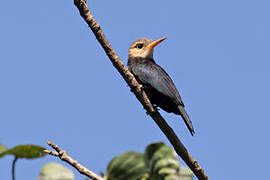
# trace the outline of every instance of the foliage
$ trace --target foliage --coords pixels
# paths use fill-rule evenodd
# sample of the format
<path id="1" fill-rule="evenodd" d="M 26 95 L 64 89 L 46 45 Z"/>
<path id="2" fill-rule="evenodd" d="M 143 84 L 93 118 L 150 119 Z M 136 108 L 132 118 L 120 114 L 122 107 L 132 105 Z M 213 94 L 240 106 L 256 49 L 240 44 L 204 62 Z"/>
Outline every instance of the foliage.
<path id="1" fill-rule="evenodd" d="M 6 155 L 13 155 L 18 158 L 28 158 L 26 159 L 38 158 L 46 155 L 47 154 L 43 151 L 46 149 L 40 146 L 34 145 L 19 145 L 9 149 L 4 146 L 5 145 L 0 144 L 0 158 Z"/>
<path id="2" fill-rule="evenodd" d="M 7 150 L 7 147 L 2 144 L 0 144 L 0 154 L 3 154 L 1 153 Z M 1 157 L 1 156 L 0 155 L 0 157 Z"/>
<path id="3" fill-rule="evenodd" d="M 140 153 L 132 151 L 125 152 L 114 158 L 110 161 L 107 167 L 107 172 L 104 177 L 105 180 L 192 180 L 193 176 L 192 172 L 187 168 L 180 166 L 179 162 L 176 155 L 175 151 L 168 146 L 163 143 L 159 142 L 160 143 L 154 143 L 147 146 L 144 153 Z M 42 157 L 46 154 L 43 147 L 35 145 L 19 145 L 9 149 L 0 143 L 0 158 L 6 155 L 13 155 L 17 158 L 25 158 L 30 159 Z M 72 171 L 65 167 L 57 163 L 49 163 L 44 165 L 40 173 L 39 180 L 74 180 L 74 175 Z"/>
<path id="4" fill-rule="evenodd" d="M 48 163 L 43 166 L 41 171 L 40 174 L 40 180 L 74 180 L 74 175 L 72 171 L 60 164 L 56 163 Z"/>
<path id="5" fill-rule="evenodd" d="M 193 175 L 191 171 L 187 168 L 181 167 L 174 151 L 163 143 L 157 143 L 151 144 L 147 146 L 144 153 L 139 153 L 131 151 L 122 154 L 112 159 L 107 168 L 107 172 L 105 176 L 105 180 L 167 180 L 180 180 L 178 179 L 192 180 Z"/>

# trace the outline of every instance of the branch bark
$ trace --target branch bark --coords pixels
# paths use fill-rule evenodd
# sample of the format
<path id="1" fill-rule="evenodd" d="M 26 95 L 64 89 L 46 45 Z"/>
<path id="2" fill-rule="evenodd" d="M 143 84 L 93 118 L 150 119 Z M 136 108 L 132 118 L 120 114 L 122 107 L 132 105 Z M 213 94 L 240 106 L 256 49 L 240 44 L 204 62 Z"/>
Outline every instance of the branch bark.
<path id="1" fill-rule="evenodd" d="M 136 80 L 135 78 L 123 63 L 117 54 L 113 49 L 102 30 L 99 23 L 95 19 L 89 10 L 85 0 L 74 0 L 74 3 L 77 7 L 81 15 L 91 29 L 97 39 L 103 48 L 113 65 L 119 72 L 130 87 L 132 91 L 148 113 L 166 136 L 173 146 L 176 152 L 185 162 L 188 166 L 193 172 L 199 180 L 209 180 L 207 175 L 202 168 L 198 163 L 187 150 L 183 144 L 179 139 L 172 129 L 166 122 L 159 112 L 154 109 L 150 101 L 145 93 L 141 87 L 142 87 Z"/>
<path id="2" fill-rule="evenodd" d="M 94 180 L 104 180 L 103 178 L 91 171 L 85 167 L 83 166 L 71 157 L 63 150 L 57 145 L 49 141 L 47 141 L 47 144 L 52 147 L 56 151 L 48 150 L 43 150 L 47 153 L 53 156 L 57 156 L 58 157 L 62 160 L 66 162 L 78 170 L 81 174 L 85 175 L 90 178 Z"/>

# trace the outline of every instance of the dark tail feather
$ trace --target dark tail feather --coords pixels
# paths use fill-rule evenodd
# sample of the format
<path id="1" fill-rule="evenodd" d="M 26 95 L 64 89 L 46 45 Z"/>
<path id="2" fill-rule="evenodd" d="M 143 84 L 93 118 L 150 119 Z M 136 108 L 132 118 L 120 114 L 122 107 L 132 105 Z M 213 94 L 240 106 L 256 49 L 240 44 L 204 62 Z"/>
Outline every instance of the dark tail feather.
<path id="1" fill-rule="evenodd" d="M 182 117 L 192 136 L 193 136 L 195 132 L 193 127 L 192 122 L 189 117 L 183 106 L 178 106 L 179 111 L 180 109 L 180 114 Z"/>

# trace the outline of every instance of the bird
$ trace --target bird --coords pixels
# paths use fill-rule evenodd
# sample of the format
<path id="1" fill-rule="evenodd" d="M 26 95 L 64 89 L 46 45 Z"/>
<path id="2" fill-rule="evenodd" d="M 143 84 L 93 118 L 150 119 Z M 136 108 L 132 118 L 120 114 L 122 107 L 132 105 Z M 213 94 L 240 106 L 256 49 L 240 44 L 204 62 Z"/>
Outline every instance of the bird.
<path id="1" fill-rule="evenodd" d="M 192 136 L 193 136 L 195 132 L 191 121 L 185 109 L 185 106 L 177 89 L 175 85 L 170 77 L 166 71 L 160 66 L 156 63 L 153 57 L 154 47 L 156 46 L 166 39 L 168 37 L 164 37 L 160 39 L 155 41 L 151 39 L 141 38 L 132 43 L 132 44 L 128 50 L 128 63 L 127 63 L 129 71 L 133 74 L 136 79 L 142 86 L 142 87 L 152 104 L 155 109 L 158 110 L 158 107 L 165 111 L 169 113 L 173 113 L 181 116 L 185 123 L 188 129 Z"/>

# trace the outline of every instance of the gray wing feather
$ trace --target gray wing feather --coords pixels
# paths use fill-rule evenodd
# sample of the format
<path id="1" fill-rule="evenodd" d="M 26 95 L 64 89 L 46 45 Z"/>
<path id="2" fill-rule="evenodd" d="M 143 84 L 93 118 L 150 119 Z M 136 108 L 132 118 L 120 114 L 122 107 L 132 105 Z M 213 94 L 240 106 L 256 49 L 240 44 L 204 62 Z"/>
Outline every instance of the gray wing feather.
<path id="1" fill-rule="evenodd" d="M 158 65 L 154 63 L 148 63 L 146 64 L 137 64 L 131 68 L 132 73 L 141 81 L 144 83 L 150 84 L 153 87 L 158 91 L 163 94 L 170 97 L 176 104 L 184 106 L 179 93 L 174 84 L 172 80 L 166 72 Z"/>

